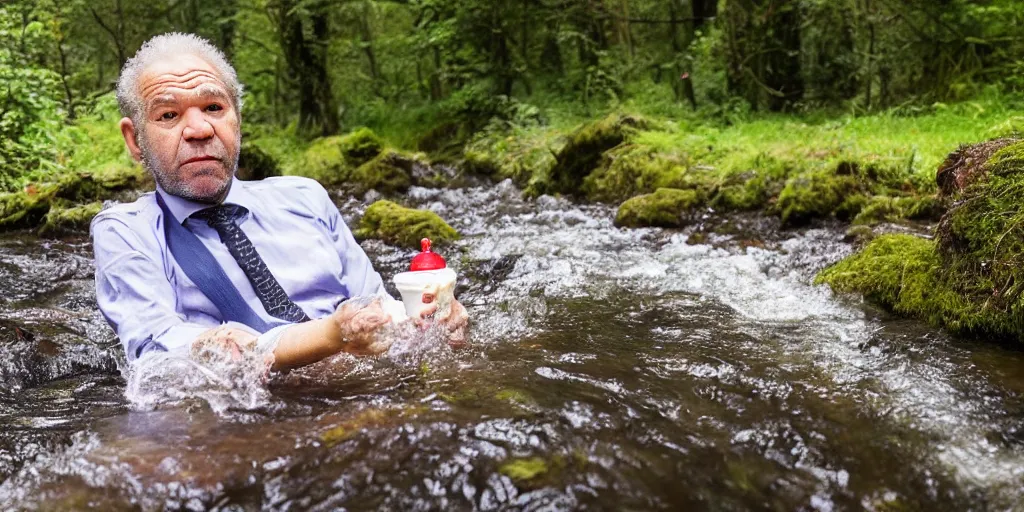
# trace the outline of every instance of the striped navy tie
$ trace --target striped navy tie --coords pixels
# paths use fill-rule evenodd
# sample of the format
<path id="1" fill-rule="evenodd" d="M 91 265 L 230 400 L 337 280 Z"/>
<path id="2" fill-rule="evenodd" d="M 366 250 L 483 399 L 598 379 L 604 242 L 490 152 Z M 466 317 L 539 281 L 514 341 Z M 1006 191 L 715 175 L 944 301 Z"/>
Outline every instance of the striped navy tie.
<path id="1" fill-rule="evenodd" d="M 209 226 L 215 229 L 233 257 L 247 277 L 267 312 L 274 317 L 291 322 L 302 322 L 310 319 L 288 296 L 285 291 L 269 270 L 250 240 L 235 221 L 248 211 L 242 206 L 228 204 L 221 204 L 195 213 L 191 216 L 206 221 Z"/>

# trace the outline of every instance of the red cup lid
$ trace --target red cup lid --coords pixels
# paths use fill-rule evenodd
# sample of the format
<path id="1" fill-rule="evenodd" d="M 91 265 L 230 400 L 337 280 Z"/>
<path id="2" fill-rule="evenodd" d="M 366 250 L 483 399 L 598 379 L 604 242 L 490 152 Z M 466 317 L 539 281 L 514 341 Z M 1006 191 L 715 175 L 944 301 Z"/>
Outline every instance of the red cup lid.
<path id="1" fill-rule="evenodd" d="M 427 238 L 421 240 L 421 252 L 413 258 L 410 267 L 410 271 L 418 271 L 437 270 L 446 268 L 446 262 L 444 258 L 438 254 L 431 251 L 431 241 Z"/>

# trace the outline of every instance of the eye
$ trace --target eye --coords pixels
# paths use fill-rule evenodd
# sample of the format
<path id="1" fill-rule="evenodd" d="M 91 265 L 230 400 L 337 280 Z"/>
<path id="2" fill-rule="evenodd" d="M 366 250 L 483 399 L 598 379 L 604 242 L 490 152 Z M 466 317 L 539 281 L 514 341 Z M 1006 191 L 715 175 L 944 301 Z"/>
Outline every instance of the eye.
<path id="1" fill-rule="evenodd" d="M 216 104 L 211 104 L 207 106 L 206 110 L 211 112 L 215 112 L 223 110 L 223 107 L 219 104 L 214 103 Z"/>
<path id="2" fill-rule="evenodd" d="M 172 120 L 176 118 L 177 114 L 171 110 L 160 115 L 160 120 Z"/>

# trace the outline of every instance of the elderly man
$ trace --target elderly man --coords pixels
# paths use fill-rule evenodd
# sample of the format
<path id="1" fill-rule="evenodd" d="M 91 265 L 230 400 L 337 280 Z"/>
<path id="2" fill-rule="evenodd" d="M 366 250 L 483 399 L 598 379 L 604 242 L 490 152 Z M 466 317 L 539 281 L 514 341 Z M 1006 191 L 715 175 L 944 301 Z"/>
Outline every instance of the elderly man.
<path id="1" fill-rule="evenodd" d="M 212 347 L 234 353 L 258 346 L 273 356 L 276 369 L 302 366 L 343 351 L 354 354 L 378 354 L 388 347 L 375 335 L 390 319 L 381 301 L 393 301 L 323 187 L 313 180 L 297 177 L 272 178 L 257 182 L 243 182 L 235 178 L 240 146 L 241 85 L 222 53 L 202 38 L 187 34 L 166 34 L 152 38 L 124 65 L 116 93 L 123 116 L 119 125 L 130 154 L 153 174 L 157 184 L 155 193 L 146 194 L 133 203 L 117 205 L 100 213 L 92 223 L 98 306 L 121 339 L 130 362 L 151 351 L 193 351 Z M 445 325 L 460 339 L 467 323 L 465 310 L 456 302 Z M 376 296 L 366 307 L 342 302 L 347 298 Z"/>

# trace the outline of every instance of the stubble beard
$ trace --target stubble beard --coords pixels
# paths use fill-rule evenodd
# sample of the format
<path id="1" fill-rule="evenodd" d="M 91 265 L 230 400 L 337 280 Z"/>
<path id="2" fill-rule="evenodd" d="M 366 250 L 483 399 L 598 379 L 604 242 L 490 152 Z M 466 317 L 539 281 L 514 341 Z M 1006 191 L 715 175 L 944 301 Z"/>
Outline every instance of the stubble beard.
<path id="1" fill-rule="evenodd" d="M 164 191 L 172 195 L 194 202 L 206 204 L 217 204 L 223 200 L 227 193 L 231 183 L 231 178 L 236 174 L 240 155 L 240 132 L 236 137 L 235 153 L 231 156 L 229 177 L 211 194 L 198 191 L 183 180 L 177 174 L 165 171 L 158 159 L 152 156 L 153 152 L 144 134 L 140 132 L 138 136 L 138 141 L 141 151 L 141 162 L 144 168 L 153 175 L 155 180 Z"/>

